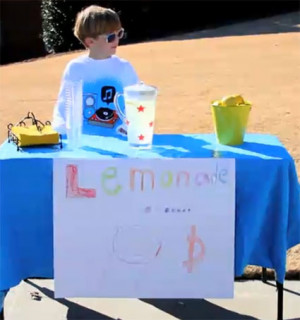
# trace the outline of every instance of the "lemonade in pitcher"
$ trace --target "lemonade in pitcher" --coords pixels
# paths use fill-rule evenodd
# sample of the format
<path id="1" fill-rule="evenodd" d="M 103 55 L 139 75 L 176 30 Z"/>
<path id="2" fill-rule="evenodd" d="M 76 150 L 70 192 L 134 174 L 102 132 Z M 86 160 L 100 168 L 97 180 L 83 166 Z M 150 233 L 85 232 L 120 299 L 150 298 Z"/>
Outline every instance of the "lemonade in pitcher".
<path id="1" fill-rule="evenodd" d="M 155 101 L 151 100 L 143 100 L 139 101 L 135 100 L 130 100 L 125 98 L 126 112 L 126 119 L 127 129 L 128 141 L 131 146 L 136 146 L 138 147 L 142 145 L 146 146 L 151 147 L 152 143 L 154 126 L 155 112 Z"/>
<path id="2" fill-rule="evenodd" d="M 155 113 L 157 92 L 157 88 L 152 86 L 148 86 L 142 83 L 136 85 L 130 86 L 124 88 L 125 113 L 123 113 L 119 106 L 117 99 L 121 94 L 116 95 L 115 103 L 117 111 L 120 117 L 127 126 L 127 138 L 130 146 L 138 148 L 151 148 L 152 144 L 154 128 Z"/>

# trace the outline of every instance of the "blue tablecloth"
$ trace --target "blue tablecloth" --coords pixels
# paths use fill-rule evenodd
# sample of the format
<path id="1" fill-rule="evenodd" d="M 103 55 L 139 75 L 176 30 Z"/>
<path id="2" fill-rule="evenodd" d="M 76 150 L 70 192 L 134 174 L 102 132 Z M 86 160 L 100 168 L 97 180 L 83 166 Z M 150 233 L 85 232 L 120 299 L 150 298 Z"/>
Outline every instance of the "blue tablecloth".
<path id="1" fill-rule="evenodd" d="M 283 283 L 285 274 L 286 250 L 300 242 L 300 205 L 299 186 L 294 161 L 285 148 L 275 136 L 254 134 L 247 134 L 243 145 L 235 147 L 217 145 L 214 134 L 197 134 L 195 135 L 155 135 L 153 150 L 142 151 L 130 149 L 125 140 L 111 137 L 83 136 L 83 148 L 75 151 L 69 151 L 65 147 L 61 150 L 56 148 L 28 149 L 18 152 L 13 144 L 4 143 L 0 149 L 0 290 L 4 290 L 16 285 L 24 278 L 33 277 L 53 277 L 53 205 L 52 200 L 53 158 L 64 157 L 99 159 L 136 157 L 141 158 L 199 158 L 222 157 L 236 159 L 236 224 L 235 247 L 235 276 L 242 275 L 245 266 L 249 264 L 262 266 L 275 269 L 278 281 Z"/>

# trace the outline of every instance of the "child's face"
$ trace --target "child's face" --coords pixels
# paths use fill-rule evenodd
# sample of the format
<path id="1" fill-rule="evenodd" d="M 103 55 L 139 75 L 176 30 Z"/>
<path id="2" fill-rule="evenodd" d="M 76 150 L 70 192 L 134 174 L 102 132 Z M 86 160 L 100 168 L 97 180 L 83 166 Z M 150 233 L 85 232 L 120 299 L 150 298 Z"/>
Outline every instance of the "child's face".
<path id="1" fill-rule="evenodd" d="M 111 33 L 107 34 L 100 35 L 96 38 L 87 38 L 86 42 L 87 46 L 93 53 L 97 55 L 98 54 L 105 57 L 108 57 L 116 53 L 116 50 L 119 44 L 119 40 L 123 37 L 124 33 L 124 29 L 121 28 Z"/>

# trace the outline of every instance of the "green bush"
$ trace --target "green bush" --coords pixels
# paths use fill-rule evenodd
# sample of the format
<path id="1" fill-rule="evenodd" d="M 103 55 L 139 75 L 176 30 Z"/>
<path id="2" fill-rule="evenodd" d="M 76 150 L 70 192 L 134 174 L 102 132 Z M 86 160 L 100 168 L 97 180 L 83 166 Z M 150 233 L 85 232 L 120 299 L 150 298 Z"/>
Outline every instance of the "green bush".
<path id="1" fill-rule="evenodd" d="M 82 44 L 79 41 L 73 34 L 73 29 L 77 13 L 83 8 L 93 4 L 109 7 L 117 11 L 119 10 L 114 5 L 120 6 L 121 2 L 107 1 L 79 0 L 42 0 L 41 6 L 42 26 L 42 36 L 46 51 L 49 53 L 53 53 L 64 52 L 83 48 Z"/>
<path id="2" fill-rule="evenodd" d="M 42 24 L 42 36 L 46 51 L 49 53 L 63 52 L 80 48 L 80 44 L 78 40 L 74 37 L 73 32 L 73 28 L 78 6 L 80 4 L 73 1 L 63 0 L 42 0 L 41 6 Z"/>

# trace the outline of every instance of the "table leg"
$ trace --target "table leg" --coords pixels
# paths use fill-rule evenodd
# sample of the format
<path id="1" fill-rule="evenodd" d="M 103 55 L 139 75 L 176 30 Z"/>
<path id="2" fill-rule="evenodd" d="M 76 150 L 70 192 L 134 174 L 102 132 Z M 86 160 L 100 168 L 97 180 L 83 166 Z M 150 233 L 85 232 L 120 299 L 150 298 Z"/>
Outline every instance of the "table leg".
<path id="1" fill-rule="evenodd" d="M 4 291 L 0 291 L 0 320 L 4 319 L 4 299 L 8 291 L 9 290 L 2 290 Z"/>
<path id="2" fill-rule="evenodd" d="M 278 298 L 277 299 L 277 320 L 283 320 L 283 283 L 278 283 L 280 282 L 276 281 L 277 293 Z"/>
<path id="3" fill-rule="evenodd" d="M 267 269 L 264 267 L 262 267 L 262 282 L 266 283 L 267 281 Z"/>
<path id="4" fill-rule="evenodd" d="M 283 283 L 276 281 L 277 295 L 277 320 L 283 320 Z M 266 268 L 262 267 L 262 281 L 265 283 L 267 283 L 267 272 Z"/>

